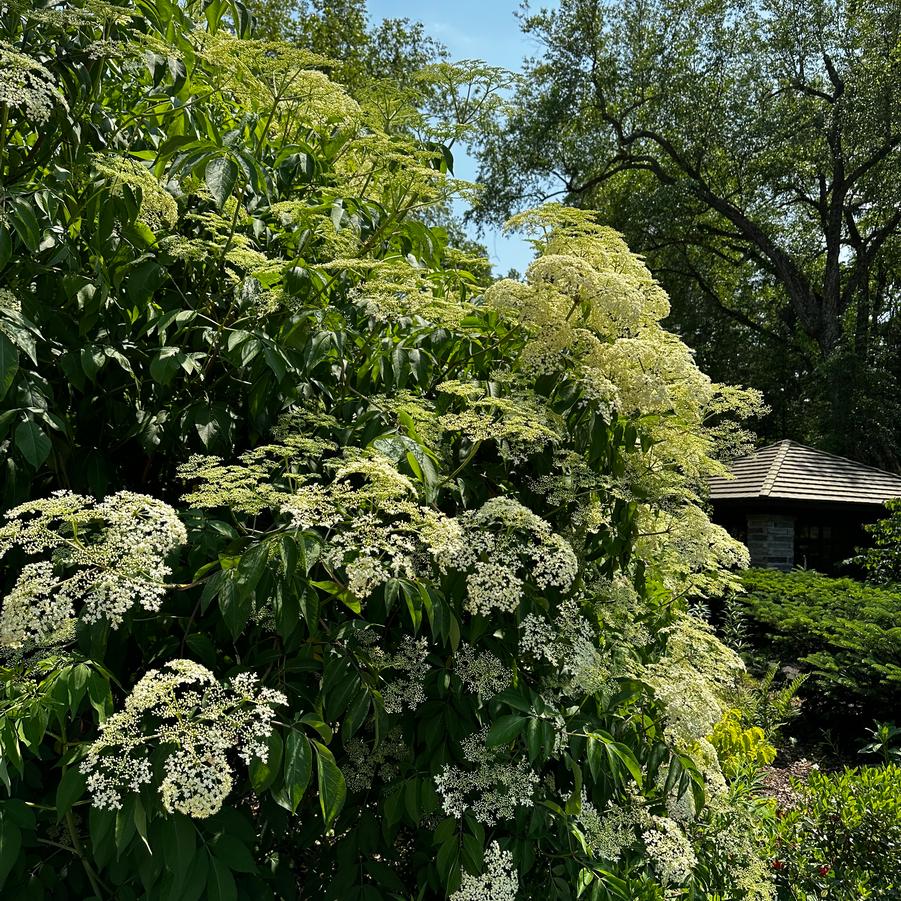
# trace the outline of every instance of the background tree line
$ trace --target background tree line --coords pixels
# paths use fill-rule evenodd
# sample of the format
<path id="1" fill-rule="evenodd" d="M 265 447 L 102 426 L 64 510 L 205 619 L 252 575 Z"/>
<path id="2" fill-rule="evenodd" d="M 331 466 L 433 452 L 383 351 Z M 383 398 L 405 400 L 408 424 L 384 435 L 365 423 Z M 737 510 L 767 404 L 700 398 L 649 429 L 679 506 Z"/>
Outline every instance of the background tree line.
<path id="1" fill-rule="evenodd" d="M 554 195 L 576 206 L 598 210 L 645 258 L 674 300 L 670 325 L 684 337 L 710 375 L 763 389 L 772 411 L 760 430 L 764 438 L 790 437 L 895 470 L 901 466 L 901 418 L 898 405 L 899 339 L 901 128 L 901 5 L 894 1 L 848 0 L 562 0 L 557 10 L 523 11 L 521 25 L 544 49 L 527 62 L 511 107 L 481 147 L 481 179 L 487 186 L 477 218 L 497 222 L 517 208 Z"/>

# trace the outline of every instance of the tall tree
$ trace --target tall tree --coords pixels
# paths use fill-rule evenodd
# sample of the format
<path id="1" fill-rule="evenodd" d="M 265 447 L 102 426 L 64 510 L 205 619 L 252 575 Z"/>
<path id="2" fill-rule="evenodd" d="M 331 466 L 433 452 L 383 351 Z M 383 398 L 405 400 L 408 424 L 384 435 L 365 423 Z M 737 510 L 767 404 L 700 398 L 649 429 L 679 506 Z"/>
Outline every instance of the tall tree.
<path id="1" fill-rule="evenodd" d="M 521 204 L 561 194 L 572 204 L 599 209 L 647 257 L 676 299 L 677 326 L 703 344 L 708 312 L 729 320 L 725 350 L 709 346 L 722 336 L 710 335 L 703 355 L 718 375 L 735 354 L 764 388 L 769 374 L 787 364 L 785 387 L 794 399 L 793 430 L 838 450 L 898 466 L 901 416 L 880 397 L 894 395 L 895 319 L 901 286 L 901 213 L 897 201 L 901 179 L 901 4 L 873 0 L 562 0 L 558 10 L 523 15 L 523 28 L 543 44 L 543 55 L 528 63 L 512 112 L 483 147 L 484 217 L 504 216 Z"/>
<path id="2" fill-rule="evenodd" d="M 366 0 L 252 0 L 248 5 L 254 15 L 257 35 L 292 42 L 325 56 L 337 63 L 336 77 L 352 90 L 371 80 L 391 81 L 394 85 L 407 85 L 415 74 L 429 64 L 446 57 L 446 50 L 439 42 L 426 34 L 423 24 L 406 18 L 387 18 L 373 25 L 368 16 Z"/>

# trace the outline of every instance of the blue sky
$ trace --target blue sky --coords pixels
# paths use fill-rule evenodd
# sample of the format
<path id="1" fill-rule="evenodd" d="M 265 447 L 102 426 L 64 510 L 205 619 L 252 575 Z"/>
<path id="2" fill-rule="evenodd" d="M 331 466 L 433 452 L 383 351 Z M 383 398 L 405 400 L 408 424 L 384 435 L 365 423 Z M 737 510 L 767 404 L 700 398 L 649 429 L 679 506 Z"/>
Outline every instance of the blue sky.
<path id="1" fill-rule="evenodd" d="M 427 32 L 447 46 L 452 60 L 467 59 L 481 59 L 492 65 L 520 71 L 523 57 L 537 54 L 537 47 L 534 41 L 521 33 L 515 13 L 520 7 L 519 0 L 419 0 L 367 0 L 370 17 L 374 22 L 386 18 L 407 18 L 423 22 Z M 505 275 L 511 267 L 523 272 L 531 258 L 531 248 L 519 237 L 502 235 L 498 229 L 485 232 L 481 239 L 486 245 L 497 275 Z M 455 147 L 455 175 L 468 180 L 475 180 L 476 164 L 461 148 Z M 533 0 L 533 9 L 555 5 L 555 0 Z"/>

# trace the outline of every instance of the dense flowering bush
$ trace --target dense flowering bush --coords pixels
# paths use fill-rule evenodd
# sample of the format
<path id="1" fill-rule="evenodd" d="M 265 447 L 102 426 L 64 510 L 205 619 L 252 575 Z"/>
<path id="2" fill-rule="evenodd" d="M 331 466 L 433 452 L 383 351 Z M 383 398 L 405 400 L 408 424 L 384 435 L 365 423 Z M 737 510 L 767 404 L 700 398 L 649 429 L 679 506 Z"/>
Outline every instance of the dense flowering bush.
<path id="1" fill-rule="evenodd" d="M 661 326 L 668 299 L 621 238 L 583 214 L 551 204 L 515 221 L 533 236 L 537 257 L 524 278 L 481 286 L 442 228 L 425 224 L 455 190 L 447 151 L 430 138 L 430 123 L 388 86 L 360 104 L 324 75 L 325 62 L 288 46 L 250 40 L 242 6 L 143 0 L 125 7 L 89 0 L 38 8 L 22 0 L 0 14 L 0 49 L 16 77 L 0 93 L 3 192 L 0 198 L 0 437 L 6 452 L 0 749 L 0 880 L 7 898 L 575 899 L 770 898 L 772 888 L 745 788 L 729 778 L 711 741 L 743 676 L 742 662 L 688 611 L 688 600 L 733 586 L 746 551 L 705 517 L 701 487 L 743 439 L 735 419 L 759 407 L 756 396 L 710 383 L 683 344 Z M 468 97 L 465 71 L 448 88 Z"/>

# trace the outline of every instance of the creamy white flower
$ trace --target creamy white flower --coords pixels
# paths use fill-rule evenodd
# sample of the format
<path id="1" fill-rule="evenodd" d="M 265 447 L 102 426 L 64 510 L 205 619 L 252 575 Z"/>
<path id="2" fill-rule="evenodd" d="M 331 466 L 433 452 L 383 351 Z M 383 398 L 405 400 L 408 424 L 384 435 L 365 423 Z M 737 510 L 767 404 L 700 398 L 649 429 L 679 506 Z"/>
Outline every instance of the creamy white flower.
<path id="1" fill-rule="evenodd" d="M 464 512 L 458 519 L 460 532 L 450 542 L 429 547 L 441 572 L 453 569 L 466 573 L 467 595 L 466 606 L 470 613 L 489 615 L 495 610 L 513 613 L 520 603 L 527 579 L 543 590 L 552 586 L 561 590 L 569 588 L 578 573 L 578 561 L 568 541 L 553 532 L 549 524 L 513 498 L 494 497 L 477 510 Z"/>
<path id="2" fill-rule="evenodd" d="M 650 827 L 643 831 L 642 838 L 653 867 L 664 885 L 681 885 L 689 880 L 697 863 L 697 859 L 689 839 L 676 822 L 667 817 L 651 817 Z"/>
<path id="3" fill-rule="evenodd" d="M 512 819 L 518 806 L 531 806 L 534 790 L 539 781 L 538 775 L 533 771 L 524 756 L 511 761 L 503 749 L 488 749 L 485 743 L 488 732 L 487 725 L 479 732 L 466 737 L 461 744 L 467 768 L 446 764 L 435 778 L 436 787 L 442 798 L 443 809 L 448 816 L 461 817 L 468 812 L 482 823 L 493 825 L 500 820 Z"/>
<path id="4" fill-rule="evenodd" d="M 242 673 L 222 685 L 207 668 L 189 660 L 172 660 L 161 670 L 151 670 L 141 678 L 125 701 L 124 707 L 100 724 L 100 735 L 89 747 L 80 768 L 85 775 L 95 806 L 106 809 L 120 809 L 124 792 L 135 792 L 152 780 L 151 760 L 159 748 L 168 751 L 163 762 L 164 777 L 158 789 L 164 809 L 202 818 L 217 813 L 233 786 L 234 774 L 227 755 L 234 752 L 248 765 L 254 758 L 266 759 L 268 739 L 273 730 L 274 707 L 288 703 L 283 693 L 259 686 L 255 674 Z"/>
<path id="5" fill-rule="evenodd" d="M 519 886 L 518 875 L 513 864 L 512 853 L 501 850 L 497 842 L 492 842 L 486 850 L 484 857 L 484 872 L 477 877 L 465 872 L 459 890 L 451 895 L 451 901 L 515 901 Z"/>
<path id="6" fill-rule="evenodd" d="M 136 603 L 149 612 L 158 610 L 167 589 L 165 580 L 171 571 L 165 560 L 169 554 L 187 540 L 186 530 L 172 507 L 153 498 L 123 490 L 99 503 L 83 496 L 61 490 L 46 498 L 21 505 L 5 513 L 6 523 L 0 527 L 0 557 L 13 547 L 20 547 L 27 555 L 52 554 L 52 561 L 25 565 L 0 614 L 0 643 L 15 648 L 30 640 L 43 640 L 59 627 L 62 621 L 79 613 L 85 622 L 107 621 L 115 629 Z"/>

